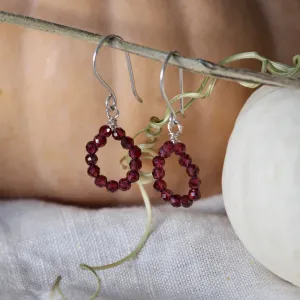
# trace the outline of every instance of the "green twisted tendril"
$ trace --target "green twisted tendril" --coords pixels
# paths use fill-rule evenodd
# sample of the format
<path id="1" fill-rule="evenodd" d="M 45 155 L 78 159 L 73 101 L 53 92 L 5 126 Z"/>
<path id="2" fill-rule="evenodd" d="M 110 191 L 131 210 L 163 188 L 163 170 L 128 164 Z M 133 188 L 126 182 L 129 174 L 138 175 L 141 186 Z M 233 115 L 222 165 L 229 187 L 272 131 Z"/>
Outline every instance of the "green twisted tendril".
<path id="1" fill-rule="evenodd" d="M 128 255 L 114 263 L 101 266 L 89 266 L 85 264 L 80 264 L 81 269 L 90 271 L 96 277 L 97 283 L 97 287 L 96 291 L 88 300 L 94 300 L 99 296 L 101 289 L 101 281 L 96 271 L 108 269 L 116 267 L 132 259 L 134 259 L 144 246 L 151 232 L 152 214 L 152 209 L 149 197 L 143 186 L 152 182 L 153 182 L 152 173 L 148 172 L 141 172 L 138 184 L 146 208 L 147 218 L 146 228 L 142 237 L 136 248 Z M 262 56 L 255 52 L 247 52 L 230 56 L 219 62 L 219 65 L 226 65 L 235 61 L 250 59 L 254 59 L 261 62 L 261 73 L 268 73 L 279 76 L 293 78 L 300 78 L 300 54 L 293 56 L 293 66 L 287 65 L 272 61 Z M 134 135 L 134 139 L 143 134 L 145 134 L 148 139 L 146 143 L 138 145 L 142 151 L 142 160 L 152 160 L 157 154 L 154 149 L 159 136 L 160 136 L 163 126 L 168 122 L 170 113 L 167 108 L 163 118 L 151 117 L 146 128 L 143 129 Z M 184 98 L 191 98 L 184 106 L 183 111 L 184 112 L 192 105 L 195 100 L 200 99 L 208 98 L 211 94 L 217 81 L 217 78 L 205 77 L 197 91 L 195 92 L 179 94 L 172 99 L 170 103 L 174 103 L 183 97 Z M 51 290 L 50 299 L 53 299 L 56 292 L 60 295 L 62 300 L 67 300 L 60 288 L 61 276 L 58 276 Z M 257 88 L 262 84 L 256 83 L 250 83 L 238 81 L 239 84 L 248 88 Z M 127 155 L 121 159 L 120 163 L 124 168 L 128 168 L 130 160 L 129 156 Z M 176 113 L 177 116 L 180 112 L 181 113 L 179 109 Z"/>

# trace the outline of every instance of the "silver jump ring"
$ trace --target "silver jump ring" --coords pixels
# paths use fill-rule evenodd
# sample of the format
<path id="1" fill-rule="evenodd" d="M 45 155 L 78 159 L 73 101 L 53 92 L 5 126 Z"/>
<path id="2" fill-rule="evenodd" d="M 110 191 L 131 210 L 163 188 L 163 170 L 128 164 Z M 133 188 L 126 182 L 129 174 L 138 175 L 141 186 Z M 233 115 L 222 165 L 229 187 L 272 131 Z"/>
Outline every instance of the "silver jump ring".
<path id="1" fill-rule="evenodd" d="M 109 120 L 111 123 L 111 120 L 116 120 L 119 116 L 119 110 L 118 110 L 116 105 L 113 100 L 113 96 L 111 95 L 109 95 L 106 100 L 105 102 L 106 104 L 106 113 Z M 114 112 L 114 114 L 110 114 L 113 112 Z M 112 103 L 110 103 L 111 101 L 112 99 Z"/>
<path id="2" fill-rule="evenodd" d="M 170 122 L 172 121 L 169 121 L 168 126 L 168 130 L 170 134 L 178 134 L 178 135 L 182 133 L 183 129 L 183 127 L 181 123 L 175 120 L 176 121 Z M 177 131 L 175 132 L 173 132 L 173 127 L 174 127 L 177 126 Z"/>
<path id="3" fill-rule="evenodd" d="M 174 115 L 173 117 L 171 113 L 169 120 L 168 125 L 169 136 L 170 140 L 174 143 L 178 142 L 178 139 L 181 134 L 183 130 L 183 127 L 180 122 L 178 122 L 175 118 L 174 120 Z M 173 131 L 173 127 L 176 126 L 177 126 L 177 131 L 175 132 Z"/>
<path id="4" fill-rule="evenodd" d="M 114 100 L 113 95 L 110 94 L 106 99 L 105 104 L 106 105 L 106 109 L 107 109 L 111 110 L 111 107 L 113 111 L 114 109 L 115 111 L 116 105 L 116 104 Z"/>

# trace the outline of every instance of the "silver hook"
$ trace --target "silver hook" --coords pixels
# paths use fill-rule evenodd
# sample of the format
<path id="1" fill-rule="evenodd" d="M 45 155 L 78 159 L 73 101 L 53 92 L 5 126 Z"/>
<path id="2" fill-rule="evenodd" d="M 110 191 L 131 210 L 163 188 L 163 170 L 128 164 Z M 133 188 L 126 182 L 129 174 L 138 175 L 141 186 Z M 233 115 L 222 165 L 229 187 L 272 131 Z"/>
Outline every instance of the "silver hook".
<path id="1" fill-rule="evenodd" d="M 123 41 L 123 40 L 120 36 L 114 35 L 109 35 L 100 40 L 100 41 L 94 52 L 93 59 L 93 67 L 94 73 L 97 78 L 109 92 L 113 101 L 112 106 L 112 107 L 116 107 L 117 101 L 116 96 L 112 89 L 100 75 L 96 67 L 97 54 L 105 42 L 108 42 L 113 39 L 118 39 L 119 41 Z M 135 82 L 130 57 L 128 52 L 125 52 L 125 55 L 129 74 L 131 85 L 132 91 L 136 99 L 141 103 L 143 102 L 143 101 L 138 94 L 136 90 Z"/>
<path id="2" fill-rule="evenodd" d="M 166 68 L 169 60 L 171 56 L 180 54 L 176 51 L 172 51 L 170 52 L 169 52 L 163 64 L 160 74 L 160 89 L 164 99 L 170 112 L 168 127 L 169 135 L 170 139 L 173 143 L 177 143 L 178 141 L 179 136 L 182 132 L 183 128 L 181 124 L 177 119 L 176 117 L 176 113 L 173 108 L 165 92 L 164 85 L 164 77 Z M 183 93 L 183 72 L 182 68 L 179 68 L 179 75 L 180 91 L 182 95 Z M 180 106 L 180 110 L 183 115 L 184 106 L 183 97 L 181 97 Z M 177 131 L 173 132 L 173 126 L 177 126 Z"/>
<path id="3" fill-rule="evenodd" d="M 163 64 L 160 74 L 160 89 L 165 101 L 166 101 L 168 109 L 169 109 L 171 115 L 173 115 L 173 120 L 176 120 L 176 114 L 167 96 L 165 91 L 164 84 L 165 70 L 166 70 L 169 59 L 173 56 L 179 55 L 179 52 L 177 51 L 170 51 L 167 56 Z M 179 68 L 179 80 L 180 90 L 180 94 L 183 94 L 183 72 L 182 68 Z M 182 96 L 180 99 L 180 111 L 183 116 L 184 113 L 184 99 Z"/>

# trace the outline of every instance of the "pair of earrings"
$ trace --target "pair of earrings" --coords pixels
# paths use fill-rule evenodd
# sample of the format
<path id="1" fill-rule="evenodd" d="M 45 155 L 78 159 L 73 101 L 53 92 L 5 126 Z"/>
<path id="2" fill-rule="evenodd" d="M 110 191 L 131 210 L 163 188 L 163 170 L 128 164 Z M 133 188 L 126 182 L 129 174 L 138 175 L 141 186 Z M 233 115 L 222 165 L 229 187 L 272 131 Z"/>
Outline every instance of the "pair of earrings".
<path id="1" fill-rule="evenodd" d="M 142 162 L 140 158 L 142 154 L 141 149 L 136 145 L 131 137 L 127 136 L 124 130 L 118 126 L 117 121 L 119 113 L 116 96 L 111 88 L 103 79 L 99 74 L 96 68 L 96 60 L 98 52 L 105 42 L 108 42 L 114 39 L 122 40 L 120 36 L 110 35 L 103 38 L 99 43 L 93 55 L 93 68 L 95 76 L 109 92 L 109 94 L 105 101 L 108 120 L 107 124 L 100 127 L 99 132 L 92 140 L 87 143 L 86 148 L 87 154 L 85 158 L 86 162 L 89 166 L 87 171 L 88 175 L 94 178 L 94 182 L 98 187 L 105 188 L 112 193 L 118 190 L 127 191 L 131 188 L 131 184 L 139 180 L 139 172 L 142 167 Z M 186 152 L 186 146 L 178 140 L 179 136 L 182 132 L 182 124 L 176 119 L 176 114 L 164 90 L 164 76 L 168 61 L 173 56 L 178 53 L 172 50 L 167 56 L 160 73 L 160 88 L 164 99 L 170 112 L 169 123 L 168 121 L 169 140 L 164 143 L 160 148 L 157 156 L 154 157 L 152 162 L 154 167 L 152 174 L 155 181 L 153 186 L 155 190 L 161 193 L 162 199 L 175 207 L 190 207 L 194 201 L 200 198 L 200 189 L 199 167 L 192 163 L 192 159 Z M 104 147 L 107 142 L 107 138 L 112 136 L 115 140 L 120 141 L 122 147 L 127 150 L 131 160 L 129 164 L 130 169 L 127 173 L 125 178 L 122 178 L 118 181 L 112 180 L 108 180 L 105 176 L 100 174 L 100 169 L 97 165 L 98 158 L 96 154 L 99 148 Z M 187 195 L 183 195 L 174 194 L 171 190 L 167 189 L 167 184 L 164 180 L 165 172 L 164 168 L 165 160 L 173 153 L 179 157 L 179 164 L 186 168 L 187 173 L 190 178 L 189 183 L 189 191 Z M 143 102 L 136 91 L 135 83 L 129 54 L 125 51 L 126 60 L 129 73 L 132 90 L 134 95 L 139 102 Z M 181 87 L 182 85 L 182 68 L 179 69 Z M 181 99 L 181 108 L 183 111 L 183 99 Z M 173 131 L 173 127 L 177 127 L 177 131 Z"/>

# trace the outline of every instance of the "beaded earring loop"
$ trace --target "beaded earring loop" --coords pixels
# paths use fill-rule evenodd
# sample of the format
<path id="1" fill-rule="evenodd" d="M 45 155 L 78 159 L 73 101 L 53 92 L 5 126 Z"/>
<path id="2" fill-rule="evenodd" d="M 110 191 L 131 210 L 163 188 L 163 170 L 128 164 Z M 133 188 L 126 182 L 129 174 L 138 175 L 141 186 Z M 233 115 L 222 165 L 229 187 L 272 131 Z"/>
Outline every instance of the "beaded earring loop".
<path id="1" fill-rule="evenodd" d="M 140 148 L 134 144 L 134 140 L 125 133 L 124 129 L 118 126 L 117 119 L 119 116 L 119 111 L 117 107 L 117 101 L 116 96 L 111 88 L 103 79 L 99 74 L 96 67 L 96 61 L 98 52 L 105 42 L 108 42 L 114 39 L 122 40 L 121 37 L 114 35 L 110 35 L 103 38 L 99 43 L 93 55 L 93 69 L 96 77 L 109 92 L 109 94 L 105 101 L 108 120 L 107 124 L 100 127 L 99 132 L 93 139 L 87 143 L 86 148 L 87 153 L 85 160 L 89 167 L 87 171 L 88 175 L 94 178 L 95 185 L 101 188 L 105 188 L 110 192 L 115 192 L 118 190 L 127 191 L 131 188 L 131 184 L 139 180 L 139 172 L 142 167 L 142 163 L 140 157 L 142 153 Z M 122 147 L 127 150 L 131 158 L 130 165 L 130 170 L 126 173 L 126 178 L 122 178 L 118 181 L 114 180 L 108 180 L 105 176 L 100 174 L 100 169 L 97 164 L 98 158 L 96 154 L 99 148 L 101 148 L 105 146 L 107 142 L 107 138 L 111 136 L 116 140 L 120 142 Z M 143 102 L 137 93 L 129 54 L 125 52 L 128 70 L 130 78 L 131 86 L 134 95 L 139 102 Z"/>
<path id="2" fill-rule="evenodd" d="M 153 186 L 155 190 L 161 193 L 161 197 L 164 201 L 169 202 L 174 207 L 190 207 L 193 203 L 193 201 L 200 199 L 200 187 L 201 181 L 199 177 L 199 167 L 192 163 L 192 157 L 186 153 L 186 145 L 178 140 L 179 136 L 182 132 L 183 128 L 180 122 L 176 118 L 176 114 L 165 92 L 164 85 L 164 76 L 167 65 L 170 58 L 178 53 L 177 51 L 171 51 L 167 56 L 161 70 L 160 77 L 160 89 L 163 97 L 167 104 L 170 114 L 168 125 L 169 137 L 169 141 L 166 141 L 160 148 L 157 156 L 153 158 L 152 163 L 154 167 L 152 174 L 155 181 Z M 189 191 L 187 195 L 174 194 L 170 189 L 167 189 L 167 183 L 163 179 L 165 175 L 164 164 L 165 166 L 165 160 L 173 154 L 173 153 L 179 157 L 179 164 L 186 168 L 187 175 L 190 177 L 189 182 Z M 180 80 L 181 81 L 183 77 L 181 68 L 179 68 Z M 177 131 L 173 131 L 173 127 L 177 127 Z M 181 107 L 181 112 L 183 112 L 183 107 Z M 182 81 L 179 85 L 182 86 Z"/>

